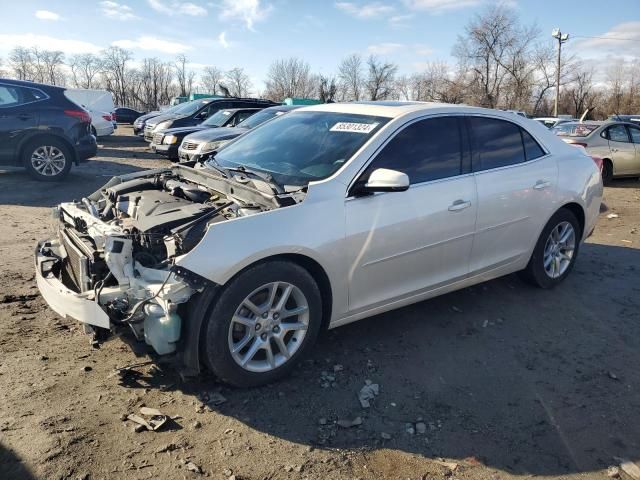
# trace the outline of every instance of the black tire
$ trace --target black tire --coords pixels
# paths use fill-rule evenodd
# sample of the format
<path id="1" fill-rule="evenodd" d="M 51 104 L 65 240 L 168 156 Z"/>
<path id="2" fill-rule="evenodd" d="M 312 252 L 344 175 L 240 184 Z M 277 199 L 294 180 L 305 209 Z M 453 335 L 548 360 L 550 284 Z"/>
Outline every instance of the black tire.
<path id="1" fill-rule="evenodd" d="M 610 159 L 604 159 L 603 162 L 602 178 L 604 186 L 605 185 L 609 185 L 613 179 L 613 165 Z"/>
<path id="2" fill-rule="evenodd" d="M 555 213 L 544 228 L 537 242 L 530 259 L 526 268 L 519 273 L 522 279 L 535 286 L 546 289 L 553 288 L 562 282 L 569 274 L 573 268 L 579 252 L 580 242 L 582 235 L 582 229 L 575 215 L 569 209 L 563 208 Z M 571 224 L 575 233 L 575 244 L 572 257 L 568 266 L 564 272 L 556 278 L 553 278 L 546 272 L 544 264 L 544 253 L 546 244 L 552 231 L 563 222 L 567 222 Z"/>
<path id="3" fill-rule="evenodd" d="M 322 324 L 322 307 L 321 294 L 316 282 L 306 269 L 294 263 L 280 260 L 275 260 L 262 263 L 249 268 L 234 278 L 216 299 L 204 326 L 203 342 L 201 346 L 202 355 L 209 369 L 222 381 L 237 387 L 253 387 L 273 382 L 287 375 L 299 360 L 305 356 L 316 340 Z M 305 297 L 308 305 L 308 327 L 299 347 L 286 362 L 269 371 L 257 372 L 247 370 L 234 360 L 229 346 L 229 333 L 232 326 L 231 319 L 247 296 L 262 286 L 272 282 L 286 282 L 297 287 Z"/>
<path id="4" fill-rule="evenodd" d="M 23 163 L 29 174 L 36 180 L 50 182 L 60 181 L 67 176 L 71 168 L 73 161 L 72 153 L 68 146 L 62 141 L 54 137 L 47 136 L 35 139 L 29 142 L 23 149 Z M 64 164 L 60 170 L 56 173 L 46 174 L 36 168 L 36 165 L 32 162 L 32 158 L 37 152 L 44 148 L 53 148 L 60 152 L 64 160 Z M 48 167 L 44 172 L 52 172 Z"/>
<path id="5" fill-rule="evenodd" d="M 91 127 L 91 133 L 97 140 L 97 133 L 96 129 L 92 126 Z"/>

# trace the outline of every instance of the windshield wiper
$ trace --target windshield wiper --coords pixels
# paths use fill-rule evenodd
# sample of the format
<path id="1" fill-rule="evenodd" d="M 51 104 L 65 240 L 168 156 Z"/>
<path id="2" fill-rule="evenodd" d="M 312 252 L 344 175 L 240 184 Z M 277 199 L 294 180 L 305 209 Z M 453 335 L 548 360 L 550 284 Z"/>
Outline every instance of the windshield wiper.
<path id="1" fill-rule="evenodd" d="M 228 179 L 230 176 L 226 169 L 219 164 L 215 159 L 215 155 L 218 151 L 212 151 L 205 161 L 206 166 L 216 171 L 224 177 Z"/>
<path id="2" fill-rule="evenodd" d="M 256 178 L 265 182 L 273 186 L 277 194 L 285 193 L 281 185 L 276 182 L 271 174 L 259 172 L 251 169 L 246 168 L 245 166 L 240 165 L 236 167 L 226 167 L 225 170 L 229 172 L 235 172 L 240 173 L 244 175 L 249 178 L 251 177 Z"/>

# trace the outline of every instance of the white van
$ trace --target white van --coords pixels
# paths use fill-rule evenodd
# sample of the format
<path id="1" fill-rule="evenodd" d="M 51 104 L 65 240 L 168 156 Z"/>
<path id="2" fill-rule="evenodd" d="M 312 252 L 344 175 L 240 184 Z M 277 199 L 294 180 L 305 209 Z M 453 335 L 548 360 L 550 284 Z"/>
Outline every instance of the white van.
<path id="1" fill-rule="evenodd" d="M 116 127 L 115 108 L 112 93 L 106 90 L 76 89 L 69 88 L 64 92 L 67 98 L 82 107 L 89 112 L 92 120 L 92 129 L 95 137 L 111 135 L 114 131 Z"/>

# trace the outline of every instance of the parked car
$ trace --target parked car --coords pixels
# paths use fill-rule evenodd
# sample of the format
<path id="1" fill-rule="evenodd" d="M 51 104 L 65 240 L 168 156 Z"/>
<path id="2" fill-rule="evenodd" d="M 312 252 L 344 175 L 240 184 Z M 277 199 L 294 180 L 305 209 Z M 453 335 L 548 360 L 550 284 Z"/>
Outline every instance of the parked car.
<path id="1" fill-rule="evenodd" d="M 178 156 L 181 161 L 198 161 L 207 156 L 212 152 L 220 148 L 229 141 L 265 122 L 295 109 L 300 108 L 299 106 L 281 105 L 267 108 L 256 113 L 232 128 L 221 128 L 209 129 L 195 132 L 188 135 L 183 139 L 178 150 Z"/>
<path id="2" fill-rule="evenodd" d="M 57 210 L 59 234 L 38 244 L 36 258 L 38 286 L 45 300 L 60 315 L 72 317 L 92 328 L 131 328 L 159 354 L 170 354 L 193 372 L 205 366 L 224 382 L 239 386 L 261 385 L 284 376 L 308 353 L 322 328 L 339 326 L 517 271 L 532 284 L 548 289 L 561 283 L 573 269 L 582 242 L 594 231 L 604 188 L 596 164 L 580 149 L 569 146 L 539 124 L 509 113 L 457 105 L 393 102 L 318 105 L 299 109 L 254 128 L 194 168 L 180 165 L 117 177 L 83 201 L 60 204 Z"/>
<path id="3" fill-rule="evenodd" d="M 72 163 L 78 164 L 95 155 L 97 150 L 96 141 L 90 130 L 91 120 L 87 112 L 67 98 L 64 88 L 30 82 L 5 79 L 0 78 L 0 165 L 22 166 L 36 179 L 46 181 L 57 181 L 65 177 L 71 169 Z"/>
<path id="4" fill-rule="evenodd" d="M 611 115 L 607 118 L 611 121 L 616 121 L 634 123 L 632 124 L 640 125 L 640 114 L 635 114 L 637 115 Z"/>
<path id="5" fill-rule="evenodd" d="M 178 148 L 185 136 L 194 132 L 227 127 L 233 127 L 244 120 L 248 118 L 260 110 L 260 108 L 243 108 L 238 109 L 230 109 L 220 110 L 207 118 L 204 122 L 194 126 L 170 128 L 165 130 L 156 129 L 150 146 L 151 150 L 172 160 L 178 160 Z"/>
<path id="6" fill-rule="evenodd" d="M 176 106 L 169 107 L 163 110 L 159 110 L 150 112 L 142 115 L 136 119 L 133 123 L 133 131 L 135 135 L 144 136 L 144 128 L 147 121 L 162 114 L 169 113 L 177 110 L 183 106 L 181 105 L 174 105 Z"/>
<path id="7" fill-rule="evenodd" d="M 112 93 L 106 90 L 87 89 L 67 88 L 66 95 L 71 101 L 81 106 L 90 113 L 92 120 L 93 134 L 98 137 L 111 135 L 117 127 L 115 113 L 115 108 Z"/>
<path id="8" fill-rule="evenodd" d="M 135 120 L 146 114 L 127 107 L 119 107 L 115 109 L 116 119 L 118 123 L 129 124 L 134 124 Z"/>
<path id="9" fill-rule="evenodd" d="M 164 113 L 147 121 L 145 125 L 144 134 L 145 141 L 152 142 L 156 130 L 165 130 L 171 128 L 184 127 L 198 125 L 215 113 L 224 109 L 247 108 L 265 108 L 276 104 L 268 100 L 264 100 L 248 98 L 216 98 L 200 99 L 181 104 L 181 108 L 170 113 Z"/>
<path id="10" fill-rule="evenodd" d="M 555 117 L 538 117 L 533 119 L 543 124 L 547 128 L 551 129 L 556 126 L 569 122 L 576 121 L 576 119 L 570 118 L 571 119 L 566 119 Z"/>
<path id="11" fill-rule="evenodd" d="M 568 143 L 583 146 L 589 154 L 602 158 L 603 163 L 602 176 L 605 184 L 609 183 L 614 177 L 633 176 L 640 176 L 640 127 L 631 123 L 605 121 L 588 121 L 586 122 L 570 122 L 562 124 L 554 128 L 553 132 Z"/>

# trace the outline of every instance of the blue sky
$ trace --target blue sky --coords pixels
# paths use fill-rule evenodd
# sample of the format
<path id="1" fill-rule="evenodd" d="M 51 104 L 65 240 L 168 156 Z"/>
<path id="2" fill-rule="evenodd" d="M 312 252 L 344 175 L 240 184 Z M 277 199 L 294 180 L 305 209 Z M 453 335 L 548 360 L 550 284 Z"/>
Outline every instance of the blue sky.
<path id="1" fill-rule="evenodd" d="M 494 1 L 490 0 L 224 0 L 128 0 L 108 1 L 76 0 L 22 0 L 3 10 L 3 26 L 0 32 L 0 58 L 6 59 L 9 50 L 16 45 L 62 50 L 67 54 L 98 51 L 110 45 L 118 45 L 133 51 L 137 59 L 153 55 L 170 61 L 178 53 L 185 53 L 196 69 L 209 64 L 226 70 L 238 66 L 243 67 L 259 89 L 270 62 L 279 58 L 298 56 L 308 61 L 316 73 L 333 74 L 341 58 L 350 53 L 377 54 L 398 64 L 401 72 L 411 73 L 419 70 L 425 62 L 440 60 L 451 61 L 451 50 L 457 36 L 472 17 Z M 640 0 L 618 0 L 609 3 L 598 0 L 565 1 L 559 0 L 502 0 L 519 13 L 522 22 L 537 24 L 546 37 L 557 26 L 573 35 L 566 48 L 598 67 L 610 61 L 612 57 L 640 58 Z M 635 39 L 630 41 L 578 38 L 578 36 Z"/>

